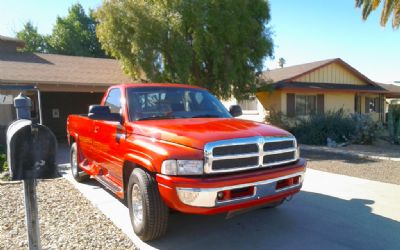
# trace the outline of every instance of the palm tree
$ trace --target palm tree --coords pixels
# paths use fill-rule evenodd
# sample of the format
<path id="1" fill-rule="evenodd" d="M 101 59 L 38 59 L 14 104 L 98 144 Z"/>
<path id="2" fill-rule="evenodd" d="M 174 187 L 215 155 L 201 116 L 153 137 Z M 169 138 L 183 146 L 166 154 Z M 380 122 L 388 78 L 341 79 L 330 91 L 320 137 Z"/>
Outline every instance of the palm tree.
<path id="1" fill-rule="evenodd" d="M 281 57 L 282 58 L 279 58 L 278 64 L 280 68 L 283 68 L 285 63 L 286 63 L 286 60 L 285 59 Z"/>
<path id="2" fill-rule="evenodd" d="M 400 22 L 400 0 L 384 0 L 380 23 L 381 26 L 385 27 L 387 22 L 391 15 L 393 15 L 392 20 L 392 26 L 394 29 L 398 29 Z M 355 4 L 357 8 L 362 8 L 362 17 L 365 21 L 366 20 L 371 12 L 376 10 L 380 4 L 382 0 L 355 0 Z"/>

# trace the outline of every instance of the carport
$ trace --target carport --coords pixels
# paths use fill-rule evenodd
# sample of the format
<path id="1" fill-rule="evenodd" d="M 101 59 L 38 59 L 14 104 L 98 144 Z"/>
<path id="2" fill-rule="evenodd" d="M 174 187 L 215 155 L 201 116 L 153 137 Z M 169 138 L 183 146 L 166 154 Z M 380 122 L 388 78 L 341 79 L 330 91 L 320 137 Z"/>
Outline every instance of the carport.
<path id="1" fill-rule="evenodd" d="M 118 61 L 113 59 L 95 58 L 49 54 L 19 52 L 18 49 L 24 47 L 24 42 L 16 39 L 0 36 L 0 85 L 29 85 L 34 86 L 40 89 L 42 97 L 42 103 L 43 123 L 53 131 L 60 141 L 66 138 L 66 121 L 68 114 L 79 113 L 77 114 L 87 113 L 88 105 L 99 103 L 103 93 L 109 85 L 131 82 L 130 78 L 123 74 Z M 12 97 L 19 93 L 9 90 L 5 91 L 0 90 L 0 94 L 6 102 L 0 103 L 0 109 L 2 113 L 0 120 L 0 134 L 3 134 L 8 124 L 15 119 L 12 104 Z M 0 143 L 4 144 L 4 138 L 0 135 Z"/>

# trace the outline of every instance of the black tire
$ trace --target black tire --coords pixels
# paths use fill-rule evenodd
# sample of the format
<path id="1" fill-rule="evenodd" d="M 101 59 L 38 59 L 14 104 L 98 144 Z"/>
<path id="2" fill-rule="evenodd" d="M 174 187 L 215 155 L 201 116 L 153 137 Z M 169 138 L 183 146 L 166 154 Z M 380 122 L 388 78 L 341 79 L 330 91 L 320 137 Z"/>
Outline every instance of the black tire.
<path id="1" fill-rule="evenodd" d="M 72 143 L 70 151 L 70 157 L 71 173 L 74 179 L 78 182 L 82 182 L 86 181 L 89 177 L 90 176 L 86 173 L 81 169 L 80 170 L 79 164 L 81 161 L 81 155 L 80 157 L 78 150 L 76 142 Z M 75 161 L 73 157 L 77 157 Z"/>
<path id="2" fill-rule="evenodd" d="M 169 213 L 169 209 L 161 198 L 155 178 L 148 173 L 141 169 L 136 168 L 131 173 L 128 185 L 128 204 L 131 221 L 135 233 L 142 241 L 149 241 L 160 237 L 165 234 L 167 229 Z M 141 213 L 136 211 L 140 211 L 138 207 L 141 204 Z M 134 212 L 134 206 L 136 206 Z M 135 197 L 131 196 L 134 194 Z M 135 202 L 135 205 L 132 203 Z"/>
<path id="3" fill-rule="evenodd" d="M 274 201 L 270 203 L 269 203 L 262 207 L 264 209 L 268 209 L 275 208 L 283 204 L 283 203 L 285 199 L 281 199 L 281 200 Z"/>

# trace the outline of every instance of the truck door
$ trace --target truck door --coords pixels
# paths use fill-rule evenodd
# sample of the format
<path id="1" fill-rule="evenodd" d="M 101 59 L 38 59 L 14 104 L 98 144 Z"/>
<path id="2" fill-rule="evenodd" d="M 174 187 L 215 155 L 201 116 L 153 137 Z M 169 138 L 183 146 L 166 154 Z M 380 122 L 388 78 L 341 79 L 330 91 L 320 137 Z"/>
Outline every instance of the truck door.
<path id="1" fill-rule="evenodd" d="M 100 167 L 105 176 L 117 184 L 121 184 L 122 178 L 123 150 L 120 146 L 120 141 L 125 133 L 124 128 L 120 122 L 98 120 L 94 122 L 93 131 L 94 134 L 93 139 L 92 150 L 96 164 Z M 108 93 L 104 105 L 109 106 L 112 114 L 113 113 L 121 114 L 122 107 L 121 102 L 121 90 L 118 88 L 112 88 Z"/>

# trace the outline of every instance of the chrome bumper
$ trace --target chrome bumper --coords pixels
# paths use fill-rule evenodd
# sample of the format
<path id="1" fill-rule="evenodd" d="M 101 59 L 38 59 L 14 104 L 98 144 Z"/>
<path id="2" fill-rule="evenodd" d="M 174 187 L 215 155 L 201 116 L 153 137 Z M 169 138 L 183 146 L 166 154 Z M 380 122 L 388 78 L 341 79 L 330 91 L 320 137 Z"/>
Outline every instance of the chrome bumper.
<path id="1" fill-rule="evenodd" d="M 229 205 L 241 202 L 255 200 L 274 195 L 286 191 L 292 190 L 301 187 L 304 177 L 304 171 L 272 179 L 271 179 L 250 183 L 241 184 L 237 185 L 218 188 L 182 188 L 178 187 L 176 188 L 178 196 L 181 202 L 187 205 L 199 207 L 216 207 L 220 206 Z M 249 187 L 254 187 L 254 191 L 252 195 L 250 195 L 234 199 L 224 200 L 218 200 L 218 193 L 220 192 L 244 188 L 248 188 Z M 279 181 L 295 177 L 299 176 L 299 183 L 285 187 L 280 189 L 276 189 L 276 185 Z"/>

